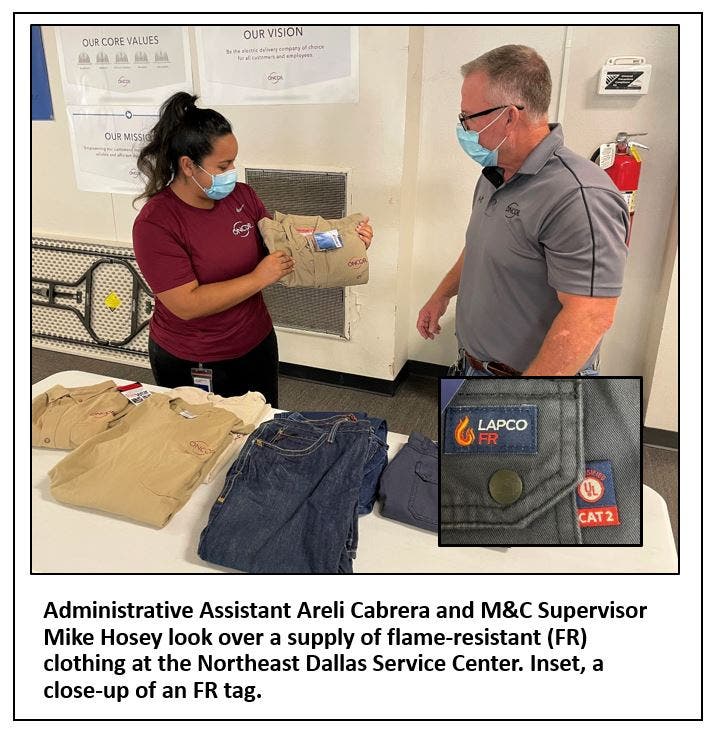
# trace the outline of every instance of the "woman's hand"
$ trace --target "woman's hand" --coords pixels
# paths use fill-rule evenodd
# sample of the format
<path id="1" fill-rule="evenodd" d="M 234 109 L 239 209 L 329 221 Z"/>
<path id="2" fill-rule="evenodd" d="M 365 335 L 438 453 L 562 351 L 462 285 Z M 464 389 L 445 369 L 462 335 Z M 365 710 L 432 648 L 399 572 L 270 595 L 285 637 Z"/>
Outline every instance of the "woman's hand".
<path id="1" fill-rule="evenodd" d="M 363 242 L 366 249 L 370 246 L 373 236 L 373 231 L 372 227 L 369 223 L 369 217 L 363 221 L 359 222 L 356 227 L 356 231 Z"/>
<path id="2" fill-rule="evenodd" d="M 254 275 L 258 278 L 262 288 L 275 283 L 294 269 L 295 262 L 286 252 L 279 250 L 264 257 L 253 271 Z"/>

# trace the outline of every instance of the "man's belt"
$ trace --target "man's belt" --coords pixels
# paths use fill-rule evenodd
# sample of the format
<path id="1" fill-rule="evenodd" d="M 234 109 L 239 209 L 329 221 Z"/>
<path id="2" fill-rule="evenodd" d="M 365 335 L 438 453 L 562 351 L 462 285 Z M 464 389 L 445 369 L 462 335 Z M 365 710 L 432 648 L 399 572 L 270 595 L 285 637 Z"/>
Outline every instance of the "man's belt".
<path id="1" fill-rule="evenodd" d="M 465 355 L 470 365 L 475 369 L 479 371 L 485 371 L 491 373 L 496 376 L 520 376 L 522 373 L 514 369 L 509 366 L 502 363 L 490 361 L 482 361 L 472 356 L 465 352 Z"/>

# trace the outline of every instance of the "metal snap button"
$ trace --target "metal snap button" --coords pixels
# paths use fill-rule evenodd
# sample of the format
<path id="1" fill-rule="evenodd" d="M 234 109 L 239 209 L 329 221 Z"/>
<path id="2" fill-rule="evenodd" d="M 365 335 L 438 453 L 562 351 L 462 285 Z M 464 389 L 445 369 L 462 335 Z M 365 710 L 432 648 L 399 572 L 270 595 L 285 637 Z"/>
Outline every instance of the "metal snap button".
<path id="1" fill-rule="evenodd" d="M 523 489 L 523 483 L 520 477 L 514 470 L 502 469 L 494 473 L 489 480 L 489 493 L 494 500 L 501 505 L 508 505 L 512 504 L 521 497 Z"/>
<path id="2" fill-rule="evenodd" d="M 45 437 L 44 439 L 44 443 L 48 444 L 51 441 L 49 437 Z"/>

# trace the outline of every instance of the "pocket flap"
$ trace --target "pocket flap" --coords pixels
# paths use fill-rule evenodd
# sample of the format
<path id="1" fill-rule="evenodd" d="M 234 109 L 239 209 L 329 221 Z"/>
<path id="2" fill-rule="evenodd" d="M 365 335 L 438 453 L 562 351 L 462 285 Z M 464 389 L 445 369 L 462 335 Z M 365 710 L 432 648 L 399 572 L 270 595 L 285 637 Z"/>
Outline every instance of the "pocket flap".
<path id="1" fill-rule="evenodd" d="M 582 405 L 580 381 L 572 379 L 528 379 L 490 379 L 466 380 L 443 413 L 441 438 L 441 522 L 443 527 L 457 529 L 500 528 L 524 528 L 573 491 L 584 471 Z"/>
<path id="2" fill-rule="evenodd" d="M 424 482 L 436 484 L 438 480 L 437 469 L 436 462 L 418 461 L 415 466 L 415 472 Z"/>

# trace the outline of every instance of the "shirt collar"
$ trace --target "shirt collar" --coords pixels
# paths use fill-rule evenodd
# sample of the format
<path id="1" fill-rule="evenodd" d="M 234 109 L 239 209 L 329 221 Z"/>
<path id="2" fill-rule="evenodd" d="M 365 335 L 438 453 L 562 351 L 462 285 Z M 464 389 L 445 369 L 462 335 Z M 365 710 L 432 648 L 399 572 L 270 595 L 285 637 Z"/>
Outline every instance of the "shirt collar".
<path id="1" fill-rule="evenodd" d="M 555 124 L 549 124 L 550 133 L 533 149 L 521 166 L 517 173 L 524 174 L 537 174 L 543 167 L 556 150 L 563 145 L 564 139 L 561 125 L 557 123 Z"/>
<path id="2" fill-rule="evenodd" d="M 563 135 L 561 125 L 557 123 L 549 125 L 550 133 L 533 149 L 515 175 L 522 174 L 534 175 L 540 171 L 558 147 L 563 146 Z M 504 182 L 504 169 L 498 166 L 490 166 L 483 169 L 483 175 L 495 188 L 499 188 Z"/>
<path id="3" fill-rule="evenodd" d="M 102 393 L 112 389 L 116 389 L 116 385 L 113 381 L 109 380 L 98 384 L 78 387 L 65 387 L 61 385 L 55 385 L 46 392 L 49 401 L 55 401 L 68 396 L 75 398 L 79 397 L 85 399 L 94 397 Z"/>

